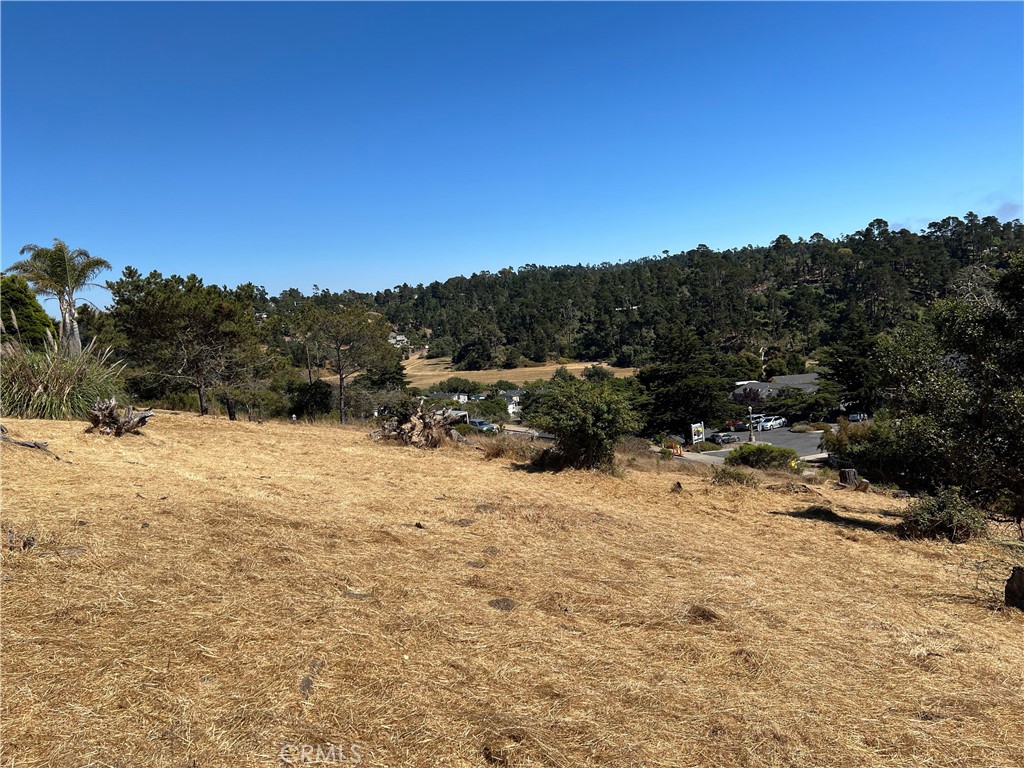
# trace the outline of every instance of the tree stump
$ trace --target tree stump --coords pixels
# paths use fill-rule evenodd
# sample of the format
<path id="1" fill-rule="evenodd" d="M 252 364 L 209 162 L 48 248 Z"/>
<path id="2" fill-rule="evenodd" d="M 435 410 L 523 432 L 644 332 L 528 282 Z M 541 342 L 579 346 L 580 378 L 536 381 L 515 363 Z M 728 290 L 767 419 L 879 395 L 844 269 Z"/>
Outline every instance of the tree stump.
<path id="1" fill-rule="evenodd" d="M 1018 566 L 1013 568 L 1010 575 L 1005 584 L 1004 601 L 1006 606 L 1015 608 L 1024 611 L 1024 568 Z"/>
<path id="2" fill-rule="evenodd" d="M 856 469 L 839 469 L 839 483 L 844 486 L 854 489 L 858 488 L 860 482 L 858 478 L 858 474 Z"/>

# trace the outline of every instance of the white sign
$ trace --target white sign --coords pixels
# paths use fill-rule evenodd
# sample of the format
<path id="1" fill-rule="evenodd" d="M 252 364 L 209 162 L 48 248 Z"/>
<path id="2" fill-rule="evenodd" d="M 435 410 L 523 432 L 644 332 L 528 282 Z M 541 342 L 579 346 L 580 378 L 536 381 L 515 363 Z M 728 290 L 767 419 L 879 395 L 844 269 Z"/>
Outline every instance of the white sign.
<path id="1" fill-rule="evenodd" d="M 701 421 L 701 423 L 691 425 L 692 441 L 695 444 L 705 441 L 704 430 L 704 425 Z"/>

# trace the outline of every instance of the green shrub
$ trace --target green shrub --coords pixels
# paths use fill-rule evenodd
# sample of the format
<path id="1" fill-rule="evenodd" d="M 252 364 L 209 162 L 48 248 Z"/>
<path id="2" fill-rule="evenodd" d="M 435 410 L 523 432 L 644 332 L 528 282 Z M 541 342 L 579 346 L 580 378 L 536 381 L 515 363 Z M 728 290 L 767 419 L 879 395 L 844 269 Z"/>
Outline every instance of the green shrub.
<path id="1" fill-rule="evenodd" d="M 700 453 L 712 451 L 721 450 L 723 447 L 708 441 L 702 441 L 692 445 L 690 449 L 694 452 Z"/>
<path id="2" fill-rule="evenodd" d="M 552 466 L 560 463 L 573 468 L 609 468 L 613 465 L 615 443 L 619 438 L 639 427 L 639 422 L 626 397 L 612 388 L 609 382 L 594 383 L 577 379 L 569 375 L 560 375 L 556 372 L 548 388 L 528 403 L 527 421 L 533 426 L 555 435 L 557 452 L 561 457 L 556 461 L 551 457 Z"/>
<path id="3" fill-rule="evenodd" d="M 907 510 L 903 520 L 897 527 L 896 533 L 903 538 L 946 538 L 955 543 L 966 541 L 971 538 L 984 534 L 986 525 L 984 514 L 973 507 L 961 497 L 958 488 L 951 488 L 940 491 L 937 495 L 925 497 L 911 505 Z"/>
<path id="4" fill-rule="evenodd" d="M 741 485 L 749 487 L 757 487 L 760 483 L 757 477 L 750 473 L 738 468 L 730 466 L 715 467 L 711 482 L 715 485 Z"/>
<path id="5" fill-rule="evenodd" d="M 122 396 L 122 374 L 124 366 L 118 362 L 110 362 L 110 349 L 98 351 L 92 342 L 79 355 L 64 351 L 48 333 L 43 350 L 33 351 L 12 340 L 5 341 L 0 347 L 0 413 L 17 418 L 58 419 L 84 419 L 96 400 Z"/>
<path id="6" fill-rule="evenodd" d="M 789 471 L 796 471 L 798 464 L 799 456 L 793 449 L 764 444 L 747 444 L 738 445 L 725 459 L 726 465 L 735 466 L 740 465 L 762 470 L 775 469 Z"/>

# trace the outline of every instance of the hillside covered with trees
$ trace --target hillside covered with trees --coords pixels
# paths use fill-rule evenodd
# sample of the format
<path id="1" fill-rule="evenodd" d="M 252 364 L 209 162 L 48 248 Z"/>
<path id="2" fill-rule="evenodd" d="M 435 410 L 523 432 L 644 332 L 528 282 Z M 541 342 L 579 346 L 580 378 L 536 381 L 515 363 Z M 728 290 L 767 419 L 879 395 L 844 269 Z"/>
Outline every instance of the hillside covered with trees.
<path id="1" fill-rule="evenodd" d="M 1024 248 L 1024 225 L 968 213 L 964 218 L 948 217 L 915 234 L 905 229 L 894 231 L 880 218 L 853 234 L 832 241 L 817 232 L 808 239 L 780 235 L 771 244 L 717 251 L 704 247 L 613 265 L 547 267 L 531 265 L 412 287 L 404 285 L 359 298 L 412 338 L 424 338 L 424 329 L 429 329 L 431 355 L 451 356 L 464 369 L 518 365 L 524 358 L 537 361 L 559 358 L 614 361 L 622 366 L 640 366 L 651 360 L 656 340 L 670 328 L 687 327 L 712 348 L 733 353 L 765 351 L 772 371 L 785 373 L 789 354 L 807 355 L 842 340 L 852 326 L 869 335 L 917 317 L 930 302 L 945 295 L 956 274 L 965 267 L 1006 268 L 1010 254 Z M 295 294 L 281 295 L 282 306 Z"/>

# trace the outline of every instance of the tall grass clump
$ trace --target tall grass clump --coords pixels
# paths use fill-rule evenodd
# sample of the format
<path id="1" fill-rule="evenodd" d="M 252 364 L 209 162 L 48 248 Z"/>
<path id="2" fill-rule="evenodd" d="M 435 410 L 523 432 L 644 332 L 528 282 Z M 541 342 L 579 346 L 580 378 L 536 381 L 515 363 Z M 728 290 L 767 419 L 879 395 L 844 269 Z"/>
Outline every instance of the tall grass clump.
<path id="1" fill-rule="evenodd" d="M 522 438 L 506 435 L 498 435 L 493 437 L 486 437 L 481 439 L 484 455 L 486 459 L 508 458 L 519 461 L 532 462 L 540 452 L 539 448 L 534 444 Z"/>
<path id="2" fill-rule="evenodd" d="M 122 395 L 122 375 L 124 364 L 110 361 L 111 353 L 109 349 L 97 350 L 94 343 L 90 343 L 81 353 L 71 353 L 63 350 L 48 332 L 42 350 L 33 350 L 10 338 L 0 343 L 0 415 L 18 418 L 53 419 L 83 419 L 97 399 L 107 399 Z"/>
<path id="3" fill-rule="evenodd" d="M 758 487 L 760 483 L 759 479 L 753 474 L 733 466 L 719 466 L 714 468 L 713 476 L 710 482 L 714 485 L 739 485 L 749 487 Z"/>

